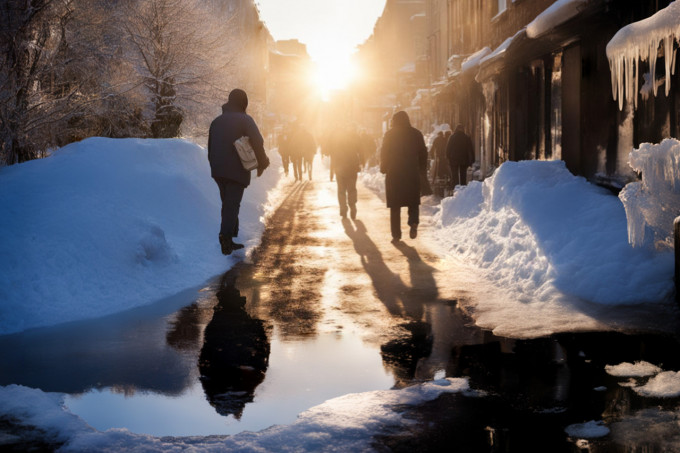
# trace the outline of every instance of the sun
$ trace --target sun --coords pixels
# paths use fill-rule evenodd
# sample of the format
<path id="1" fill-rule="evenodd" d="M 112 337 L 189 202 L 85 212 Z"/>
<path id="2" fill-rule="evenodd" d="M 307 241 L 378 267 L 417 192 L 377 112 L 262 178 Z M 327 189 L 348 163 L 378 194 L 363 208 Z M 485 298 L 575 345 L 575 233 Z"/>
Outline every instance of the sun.
<path id="1" fill-rule="evenodd" d="M 358 77 L 358 71 L 356 65 L 352 62 L 350 58 L 343 58 L 336 54 L 332 57 L 328 58 L 318 59 L 315 63 L 313 80 L 322 99 L 327 101 L 333 92 L 347 89 L 352 82 Z"/>

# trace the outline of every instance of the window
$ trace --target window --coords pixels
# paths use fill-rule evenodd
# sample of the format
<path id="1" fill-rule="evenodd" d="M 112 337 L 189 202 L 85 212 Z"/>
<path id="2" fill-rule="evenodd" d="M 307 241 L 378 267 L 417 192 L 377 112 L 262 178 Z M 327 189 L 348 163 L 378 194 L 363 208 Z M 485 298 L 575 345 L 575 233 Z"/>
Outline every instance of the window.
<path id="1" fill-rule="evenodd" d="M 497 14 L 499 14 L 503 12 L 507 9 L 507 0 L 497 0 L 498 2 L 498 9 Z"/>

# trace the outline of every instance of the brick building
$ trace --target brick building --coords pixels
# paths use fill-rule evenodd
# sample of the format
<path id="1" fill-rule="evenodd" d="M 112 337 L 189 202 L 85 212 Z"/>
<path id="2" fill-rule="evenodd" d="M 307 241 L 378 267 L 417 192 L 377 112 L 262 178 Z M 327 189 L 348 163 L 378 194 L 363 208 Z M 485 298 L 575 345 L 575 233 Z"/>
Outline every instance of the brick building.
<path id="1" fill-rule="evenodd" d="M 637 109 L 625 102 L 621 110 L 612 95 L 612 81 L 606 46 L 618 30 L 630 23 L 644 19 L 669 5 L 665 0 L 501 0 L 490 2 L 479 0 L 426 0 L 427 63 L 430 98 L 429 123 L 462 123 L 474 139 L 478 168 L 477 179 L 487 176 L 505 160 L 540 159 L 563 159 L 571 172 L 616 190 L 633 177 L 627 165 L 627 155 L 632 147 L 644 141 L 659 141 L 678 132 L 678 76 L 676 72 L 668 95 L 648 96 L 640 100 Z M 656 80 L 664 78 L 663 62 L 656 64 Z M 643 62 L 640 66 L 640 89 L 644 81 L 642 75 L 650 66 Z M 659 47 L 659 60 L 664 61 L 664 49 Z"/>

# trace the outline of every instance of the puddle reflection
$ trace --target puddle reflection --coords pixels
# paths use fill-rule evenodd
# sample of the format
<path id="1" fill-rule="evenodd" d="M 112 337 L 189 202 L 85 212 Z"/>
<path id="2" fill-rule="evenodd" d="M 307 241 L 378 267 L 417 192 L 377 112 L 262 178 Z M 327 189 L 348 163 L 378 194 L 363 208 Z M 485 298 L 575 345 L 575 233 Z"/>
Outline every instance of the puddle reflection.
<path id="1" fill-rule="evenodd" d="M 202 384 L 209 402 L 222 416 L 233 415 L 237 419 L 241 418 L 245 405 L 253 401 L 256 387 L 265 379 L 271 349 L 263 321 L 251 318 L 246 311 L 246 300 L 235 286 L 235 274 L 226 274 L 216 293 L 217 301 L 212 318 L 205 329 L 203 344 L 198 361 Z"/>

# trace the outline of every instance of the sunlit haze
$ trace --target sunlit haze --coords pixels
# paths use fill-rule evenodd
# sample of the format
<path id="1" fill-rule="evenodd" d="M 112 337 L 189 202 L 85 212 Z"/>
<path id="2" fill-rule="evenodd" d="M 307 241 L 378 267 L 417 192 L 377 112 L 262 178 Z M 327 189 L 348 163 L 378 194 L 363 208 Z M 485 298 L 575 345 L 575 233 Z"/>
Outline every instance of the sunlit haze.
<path id="1" fill-rule="evenodd" d="M 365 41 L 372 33 L 376 21 L 383 11 L 386 0 L 258 0 L 257 2 L 262 18 L 275 40 L 297 39 L 306 45 L 311 58 L 317 64 L 318 72 L 316 79 L 320 89 L 324 92 L 331 90 L 344 88 L 357 73 L 351 62 L 350 58 L 356 47 Z"/>

